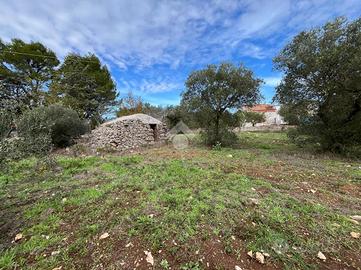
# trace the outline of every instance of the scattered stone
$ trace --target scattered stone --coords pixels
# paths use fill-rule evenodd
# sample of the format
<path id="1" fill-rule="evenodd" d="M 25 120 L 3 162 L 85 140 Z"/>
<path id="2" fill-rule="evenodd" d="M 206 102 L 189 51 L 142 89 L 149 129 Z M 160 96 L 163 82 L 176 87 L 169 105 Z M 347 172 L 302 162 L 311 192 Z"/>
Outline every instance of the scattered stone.
<path id="1" fill-rule="evenodd" d="M 23 237 L 24 236 L 20 233 L 16 234 L 14 241 L 15 239 L 15 242 L 20 241 Z"/>
<path id="2" fill-rule="evenodd" d="M 154 217 L 154 214 L 150 214 L 149 217 L 152 218 Z"/>
<path id="3" fill-rule="evenodd" d="M 62 268 L 62 266 L 54 268 L 51 270 L 61 270 Z"/>
<path id="4" fill-rule="evenodd" d="M 232 158 L 233 156 L 230 154 L 227 155 L 228 158 Z"/>
<path id="5" fill-rule="evenodd" d="M 124 246 L 127 248 L 133 246 L 133 244 L 131 242 L 127 244 Z"/>
<path id="6" fill-rule="evenodd" d="M 255 198 L 250 198 L 249 200 L 251 204 L 255 205 L 259 205 L 259 200 Z"/>
<path id="7" fill-rule="evenodd" d="M 67 198 L 63 198 L 62 201 L 62 203 L 65 203 L 67 200 Z"/>
<path id="8" fill-rule="evenodd" d="M 232 235 L 231 238 L 232 240 L 236 240 L 235 236 Z"/>
<path id="9" fill-rule="evenodd" d="M 361 233 L 353 232 L 350 233 L 351 237 L 352 237 L 356 239 L 360 238 L 361 234 Z"/>
<path id="10" fill-rule="evenodd" d="M 51 251 L 51 256 L 55 256 L 61 253 L 59 252 L 61 251 L 53 251 L 52 253 Z"/>
<path id="11" fill-rule="evenodd" d="M 359 215 L 354 215 L 349 217 L 354 220 L 355 220 L 360 222 L 361 220 L 361 216 Z"/>
<path id="12" fill-rule="evenodd" d="M 99 238 L 100 240 L 105 239 L 109 237 L 109 234 L 107 233 L 103 233 Z"/>
<path id="13" fill-rule="evenodd" d="M 358 221 L 351 219 L 349 219 L 350 222 L 356 225 L 360 224 L 359 223 Z"/>
<path id="14" fill-rule="evenodd" d="M 253 258 L 253 254 L 252 250 L 248 252 L 247 255 L 252 258 Z"/>
<path id="15" fill-rule="evenodd" d="M 262 253 L 258 252 L 256 252 L 256 259 L 259 263 L 264 264 L 264 255 Z"/>
<path id="16" fill-rule="evenodd" d="M 150 251 L 144 251 L 144 252 L 146 256 L 146 261 L 153 266 L 154 264 L 154 260 L 152 255 Z"/>
<path id="17" fill-rule="evenodd" d="M 242 268 L 236 265 L 235 268 L 235 270 L 244 270 Z"/>
<path id="18" fill-rule="evenodd" d="M 320 250 L 317 255 L 318 258 L 324 261 L 326 261 L 326 257 Z"/>
<path id="19" fill-rule="evenodd" d="M 264 253 L 262 254 L 266 257 L 270 257 L 270 254 L 268 253 Z"/>
<path id="20" fill-rule="evenodd" d="M 314 194 L 315 192 L 316 194 L 316 190 L 312 189 L 309 190 L 309 191 Z"/>

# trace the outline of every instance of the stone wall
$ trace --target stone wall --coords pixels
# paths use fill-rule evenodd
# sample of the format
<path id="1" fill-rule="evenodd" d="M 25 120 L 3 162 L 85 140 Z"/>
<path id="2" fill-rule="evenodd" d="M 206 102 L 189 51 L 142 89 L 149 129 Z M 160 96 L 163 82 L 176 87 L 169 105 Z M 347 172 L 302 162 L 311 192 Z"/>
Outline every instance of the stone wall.
<path id="1" fill-rule="evenodd" d="M 153 145 L 157 143 L 165 142 L 167 134 L 167 128 L 165 124 L 151 124 L 145 123 L 140 120 L 125 120 L 123 121 L 118 121 L 103 125 L 92 131 L 89 137 L 89 145 L 94 149 L 106 147 L 110 147 L 114 148 L 118 150 L 122 150 L 133 149 L 148 145 Z"/>

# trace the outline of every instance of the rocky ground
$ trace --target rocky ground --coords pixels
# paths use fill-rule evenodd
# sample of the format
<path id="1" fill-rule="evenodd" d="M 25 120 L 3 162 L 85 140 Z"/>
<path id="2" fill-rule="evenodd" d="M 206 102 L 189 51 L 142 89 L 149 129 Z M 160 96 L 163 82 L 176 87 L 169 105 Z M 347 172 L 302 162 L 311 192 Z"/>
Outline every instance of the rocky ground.
<path id="1" fill-rule="evenodd" d="M 301 149 L 291 144 L 284 133 L 242 133 L 240 148 L 213 150 L 197 146 L 178 151 L 170 146 L 144 150 L 124 155 L 113 153 L 96 156 L 82 156 L 83 153 L 57 154 L 51 159 L 41 160 L 29 159 L 13 163 L 7 172 L 0 172 L 0 269 L 242 269 L 361 269 L 360 217 L 361 213 L 361 163 L 357 160 L 351 160 L 315 152 L 309 149 Z"/>

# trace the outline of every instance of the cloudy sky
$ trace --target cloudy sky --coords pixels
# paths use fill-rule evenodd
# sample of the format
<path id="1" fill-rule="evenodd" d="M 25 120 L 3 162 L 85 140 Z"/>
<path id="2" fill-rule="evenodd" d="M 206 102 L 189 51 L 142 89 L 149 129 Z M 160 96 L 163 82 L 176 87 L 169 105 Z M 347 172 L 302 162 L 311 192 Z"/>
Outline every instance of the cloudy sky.
<path id="1" fill-rule="evenodd" d="M 283 46 L 298 32 L 319 25 L 338 16 L 345 16 L 352 20 L 361 14 L 361 0 L 242 0 L 238 1 L 228 0 L 197 0 L 193 1 L 183 0 L 127 0 L 78 1 L 70 0 L 57 1 L 49 0 L 0 0 L 0 38 L 8 42 L 13 38 L 20 38 L 26 41 L 39 41 L 56 52 L 61 59 L 69 52 L 84 54 L 91 52 L 99 56 L 109 67 L 121 96 L 131 90 L 145 100 L 154 104 L 177 104 L 184 87 L 184 82 L 191 70 L 202 68 L 208 64 L 224 61 L 243 62 L 265 81 L 262 91 L 266 102 L 270 101 L 274 93 L 274 89 L 282 75 L 272 69 L 272 59 Z"/>

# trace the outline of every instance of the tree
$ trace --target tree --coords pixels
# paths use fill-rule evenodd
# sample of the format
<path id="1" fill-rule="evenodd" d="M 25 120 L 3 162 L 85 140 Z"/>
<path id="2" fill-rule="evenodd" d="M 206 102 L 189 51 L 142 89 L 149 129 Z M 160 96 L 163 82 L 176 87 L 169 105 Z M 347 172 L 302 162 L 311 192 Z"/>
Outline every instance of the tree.
<path id="1" fill-rule="evenodd" d="M 189 76 L 186 82 L 186 89 L 182 96 L 182 104 L 190 109 L 190 111 L 198 114 L 199 123 L 206 129 L 206 144 L 212 144 L 221 142 L 228 130 L 229 125 L 228 118 L 230 110 L 239 108 L 246 105 L 250 106 L 257 102 L 260 98 L 260 93 L 259 88 L 262 82 L 260 79 L 255 78 L 253 72 L 242 65 L 238 67 L 230 63 L 222 63 L 218 65 L 209 65 L 205 69 L 192 72 Z"/>
<path id="2" fill-rule="evenodd" d="M 81 118 L 89 120 L 92 127 L 96 126 L 103 121 L 103 115 L 111 106 L 115 104 L 115 100 L 117 96 L 115 84 L 106 66 L 102 66 L 100 60 L 93 54 L 82 56 L 75 54 L 69 54 L 65 59 L 63 63 L 58 70 L 50 87 L 50 95 L 48 99 L 49 103 L 60 103 L 75 110 Z"/>
<path id="3" fill-rule="evenodd" d="M 55 68 L 59 63 L 55 53 L 38 42 L 34 42 L 26 43 L 18 39 L 14 39 L 9 43 L 3 43 L 0 39 L 0 108 L 15 110 L 19 114 L 25 109 L 35 107 L 43 102 L 44 94 L 53 74 Z"/>
<path id="4" fill-rule="evenodd" d="M 284 72 L 285 76 L 281 84 L 277 87 L 275 99 L 290 108 L 298 108 L 291 111 L 294 116 L 299 120 L 298 132 L 302 135 L 306 135 L 315 141 L 321 144 L 324 149 L 342 151 L 348 146 L 361 143 L 361 40 L 361 18 L 350 23 L 341 17 L 334 21 L 326 24 L 322 27 L 298 34 L 280 53 L 274 60 L 276 68 Z"/>
<path id="5" fill-rule="evenodd" d="M 122 98 L 120 101 L 119 109 L 117 113 L 116 113 L 118 117 L 134 114 L 143 112 L 143 102 L 140 96 L 136 96 L 130 91 L 129 91 L 126 97 Z"/>
<path id="6" fill-rule="evenodd" d="M 250 123 L 252 123 L 253 128 L 257 123 L 261 123 L 266 121 L 265 116 L 264 114 L 250 111 L 246 111 L 245 113 L 244 111 L 245 122 Z"/>

